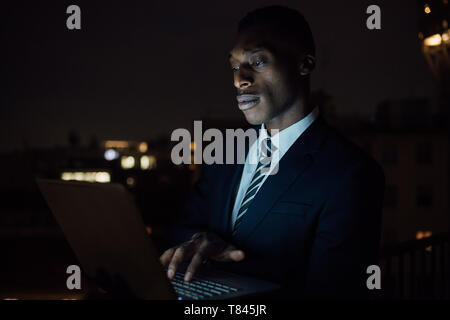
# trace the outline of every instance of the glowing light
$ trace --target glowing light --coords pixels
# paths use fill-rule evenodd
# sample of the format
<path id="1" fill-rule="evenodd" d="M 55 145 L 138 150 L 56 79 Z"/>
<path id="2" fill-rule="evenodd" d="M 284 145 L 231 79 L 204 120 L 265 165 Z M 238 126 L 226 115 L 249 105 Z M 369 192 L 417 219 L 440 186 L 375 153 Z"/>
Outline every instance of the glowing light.
<path id="1" fill-rule="evenodd" d="M 4 298 L 3 300 L 7 301 L 18 300 L 20 299 L 16 298 Z"/>
<path id="2" fill-rule="evenodd" d="M 416 239 L 419 240 L 425 238 L 430 237 L 432 236 L 432 232 L 430 231 L 423 231 L 419 230 L 421 231 L 417 231 L 416 235 Z"/>
<path id="3" fill-rule="evenodd" d="M 103 183 L 107 183 L 111 181 L 111 178 L 109 173 L 107 172 L 96 172 L 95 175 L 95 181 L 98 182 Z"/>
<path id="4" fill-rule="evenodd" d="M 74 180 L 73 175 L 73 173 L 71 172 L 63 172 L 61 175 L 61 179 L 66 181 L 70 180 Z"/>
<path id="5" fill-rule="evenodd" d="M 442 39 L 440 34 L 435 34 L 433 35 L 428 37 L 424 39 L 424 45 L 427 46 L 437 46 L 441 44 L 441 41 Z"/>
<path id="6" fill-rule="evenodd" d="M 424 12 L 427 14 L 428 14 L 432 11 L 431 10 L 428 4 L 425 4 L 424 8 Z"/>
<path id="7" fill-rule="evenodd" d="M 114 140 L 107 140 L 109 141 L 105 141 L 104 147 L 107 148 L 128 148 L 129 144 L 128 141 Z"/>
<path id="8" fill-rule="evenodd" d="M 131 187 L 133 187 L 134 186 L 136 182 L 134 178 L 132 177 L 128 177 L 126 180 L 127 185 Z"/>
<path id="9" fill-rule="evenodd" d="M 148 149 L 148 146 L 146 142 L 141 142 L 139 145 L 139 150 L 141 153 L 145 153 Z"/>
<path id="10" fill-rule="evenodd" d="M 156 158 L 153 156 L 149 156 L 145 155 L 140 158 L 140 166 L 142 170 L 152 169 L 156 167 Z"/>
<path id="11" fill-rule="evenodd" d="M 146 230 L 147 234 L 151 234 L 152 232 L 152 228 L 150 226 L 146 226 Z"/>
<path id="12" fill-rule="evenodd" d="M 104 154 L 104 158 L 109 161 L 111 161 L 117 159 L 119 157 L 119 153 L 116 150 L 112 149 L 107 149 Z"/>
<path id="13" fill-rule="evenodd" d="M 450 36 L 450 30 L 446 31 L 448 32 L 442 34 L 442 41 L 445 42 L 449 42 Z"/>
<path id="14" fill-rule="evenodd" d="M 110 173 L 108 172 L 104 172 L 89 171 L 85 172 L 63 172 L 61 175 L 61 179 L 65 181 L 69 181 L 73 180 L 78 181 L 92 182 L 107 183 L 111 181 Z"/>
<path id="15" fill-rule="evenodd" d="M 121 159 L 121 165 L 123 169 L 130 169 L 134 167 L 135 165 L 135 158 L 131 156 L 123 156 Z"/>
<path id="16" fill-rule="evenodd" d="M 190 143 L 190 147 L 191 151 L 194 151 L 196 149 L 196 145 L 194 141 L 193 141 Z"/>

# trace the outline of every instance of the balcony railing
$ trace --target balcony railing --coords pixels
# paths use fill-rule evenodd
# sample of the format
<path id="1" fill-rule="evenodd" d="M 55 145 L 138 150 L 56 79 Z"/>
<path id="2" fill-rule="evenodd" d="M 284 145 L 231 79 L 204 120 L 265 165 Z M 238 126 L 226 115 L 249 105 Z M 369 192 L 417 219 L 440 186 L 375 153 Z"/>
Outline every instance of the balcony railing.
<path id="1" fill-rule="evenodd" d="M 419 240 L 408 241 L 394 246 L 389 246 L 382 248 L 380 265 L 382 276 L 380 298 L 407 299 L 449 299 L 450 295 L 450 233 L 444 233 Z"/>

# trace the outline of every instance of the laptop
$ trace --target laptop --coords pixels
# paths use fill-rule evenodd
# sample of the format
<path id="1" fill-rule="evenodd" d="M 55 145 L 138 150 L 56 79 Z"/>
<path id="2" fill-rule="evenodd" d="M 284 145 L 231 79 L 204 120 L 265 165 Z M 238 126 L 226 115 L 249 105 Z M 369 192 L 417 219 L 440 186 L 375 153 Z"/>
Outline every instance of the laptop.
<path id="1" fill-rule="evenodd" d="M 171 282 L 167 277 L 165 270 L 159 260 L 159 254 L 147 232 L 140 213 L 129 192 L 121 184 L 37 179 L 38 186 L 76 256 L 84 273 L 91 279 L 95 279 L 99 269 L 111 276 L 119 276 L 137 299 L 166 300 L 205 300 L 230 299 L 255 296 L 277 290 L 279 286 L 273 283 L 227 272 L 213 268 L 202 267 L 190 282 L 183 281 L 186 264 L 180 268 Z"/>

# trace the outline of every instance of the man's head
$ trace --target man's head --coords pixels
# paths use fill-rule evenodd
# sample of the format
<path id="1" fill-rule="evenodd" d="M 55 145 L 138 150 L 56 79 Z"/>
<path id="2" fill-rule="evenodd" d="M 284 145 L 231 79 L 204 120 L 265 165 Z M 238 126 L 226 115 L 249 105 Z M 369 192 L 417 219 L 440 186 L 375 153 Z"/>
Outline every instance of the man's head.
<path id="1" fill-rule="evenodd" d="M 303 112 L 309 95 L 309 75 L 314 68 L 315 62 L 315 45 L 309 25 L 300 13 L 292 9 L 280 6 L 270 6 L 250 12 L 239 22 L 237 35 L 235 43 L 230 53 L 230 62 L 234 75 L 234 84 L 237 89 L 239 107 L 250 124 L 271 124 L 279 128 L 288 122 L 286 119 L 293 119 Z"/>

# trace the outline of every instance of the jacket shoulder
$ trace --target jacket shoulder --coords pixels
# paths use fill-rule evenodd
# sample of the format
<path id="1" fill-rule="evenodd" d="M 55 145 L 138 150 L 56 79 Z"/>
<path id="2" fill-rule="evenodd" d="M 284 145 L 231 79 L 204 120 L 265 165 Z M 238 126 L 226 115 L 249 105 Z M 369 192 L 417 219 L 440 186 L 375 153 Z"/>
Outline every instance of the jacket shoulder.
<path id="1" fill-rule="evenodd" d="M 335 129 L 327 125 L 326 126 L 327 137 L 321 147 L 320 153 L 319 157 L 324 160 L 330 163 L 330 165 L 340 172 L 343 173 L 355 170 L 362 170 L 371 172 L 375 176 L 384 179 L 384 173 L 382 168 L 379 164 L 373 157 Z"/>

